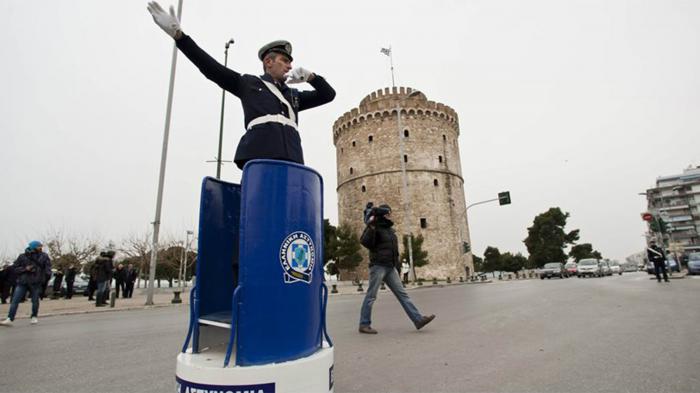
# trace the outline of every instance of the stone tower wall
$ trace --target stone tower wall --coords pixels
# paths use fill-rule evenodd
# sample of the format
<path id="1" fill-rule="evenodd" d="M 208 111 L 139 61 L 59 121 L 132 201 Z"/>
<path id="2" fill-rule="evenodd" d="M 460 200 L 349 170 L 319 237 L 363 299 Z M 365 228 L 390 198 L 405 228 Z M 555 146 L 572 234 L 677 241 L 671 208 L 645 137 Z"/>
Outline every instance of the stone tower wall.
<path id="1" fill-rule="evenodd" d="M 346 113 L 335 122 L 333 128 L 337 162 L 339 224 L 349 224 L 360 235 L 364 227 L 362 211 L 369 200 L 377 204 L 386 203 L 392 207 L 397 236 L 406 233 L 406 211 L 404 202 L 399 132 L 397 121 L 397 107 L 401 107 L 402 137 L 405 130 L 409 133 L 404 139 L 404 153 L 407 158 L 406 167 L 411 206 L 410 230 L 414 236 L 424 235 L 423 249 L 428 252 L 429 265 L 417 270 L 417 275 L 426 279 L 465 276 L 465 265 L 473 272 L 471 254 L 462 254 L 462 241 L 470 242 L 465 213 L 465 199 L 458 140 L 459 134 L 458 115 L 448 106 L 428 100 L 421 92 L 410 98 L 411 88 L 401 88 L 377 90 L 364 98 L 358 107 Z M 368 253 L 363 249 L 364 260 L 357 271 L 362 279 L 367 279 Z M 421 229 L 421 217 L 426 220 L 426 227 Z"/>

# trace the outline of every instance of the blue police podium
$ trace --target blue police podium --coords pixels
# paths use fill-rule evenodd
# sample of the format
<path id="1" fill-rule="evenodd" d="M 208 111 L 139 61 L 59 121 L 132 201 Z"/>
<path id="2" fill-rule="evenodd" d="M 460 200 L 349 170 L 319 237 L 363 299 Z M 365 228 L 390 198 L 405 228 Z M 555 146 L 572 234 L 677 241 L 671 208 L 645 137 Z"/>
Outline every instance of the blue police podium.
<path id="1" fill-rule="evenodd" d="M 320 175 L 308 167 L 288 162 L 269 160 L 252 160 L 245 165 L 240 186 L 208 177 L 204 179 L 201 193 L 198 250 L 195 285 L 190 294 L 190 320 L 188 333 L 182 351 L 177 358 L 176 377 L 178 392 L 333 392 L 333 346 L 325 327 L 325 314 L 328 292 L 323 280 L 323 183 Z"/>

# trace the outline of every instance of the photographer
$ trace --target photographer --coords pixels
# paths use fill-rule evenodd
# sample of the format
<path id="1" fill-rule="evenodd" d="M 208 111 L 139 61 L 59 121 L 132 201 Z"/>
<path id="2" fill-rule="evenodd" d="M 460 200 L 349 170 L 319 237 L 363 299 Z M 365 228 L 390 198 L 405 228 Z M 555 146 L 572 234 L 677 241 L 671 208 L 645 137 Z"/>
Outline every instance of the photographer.
<path id="1" fill-rule="evenodd" d="M 371 327 L 371 313 L 373 304 L 376 299 L 380 283 L 384 281 L 398 300 L 406 313 L 412 321 L 417 329 L 420 329 L 434 319 L 436 315 L 422 316 L 410 299 L 402 285 L 397 271 L 400 267 L 398 243 L 391 219 L 391 208 L 385 204 L 378 207 L 372 207 L 369 213 L 369 217 L 366 221 L 367 225 L 361 237 L 361 244 L 370 251 L 369 278 L 369 286 L 361 310 L 359 332 L 367 334 L 377 334 L 376 330 Z"/>
<path id="2" fill-rule="evenodd" d="M 51 263 L 48 255 L 44 253 L 42 249 L 43 245 L 38 241 L 31 241 L 24 253 L 20 255 L 13 264 L 12 268 L 15 272 L 17 277 L 17 284 L 12 299 L 7 318 L 0 323 L 3 326 L 12 326 L 20 302 L 26 295 L 27 291 L 31 292 L 32 303 L 31 318 L 31 324 L 38 323 L 38 314 L 40 298 L 40 294 L 42 290 L 42 286 L 47 276 L 50 277 L 51 273 Z"/>

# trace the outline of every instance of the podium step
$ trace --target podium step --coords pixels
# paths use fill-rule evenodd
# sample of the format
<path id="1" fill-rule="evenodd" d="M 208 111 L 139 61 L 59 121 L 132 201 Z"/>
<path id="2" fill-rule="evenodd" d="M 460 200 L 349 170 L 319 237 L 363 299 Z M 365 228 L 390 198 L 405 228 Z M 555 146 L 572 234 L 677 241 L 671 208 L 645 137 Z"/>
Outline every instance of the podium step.
<path id="1" fill-rule="evenodd" d="M 229 310 L 220 312 L 208 314 L 201 316 L 198 320 L 199 323 L 202 324 L 224 328 L 231 329 L 231 320 L 232 314 Z"/>

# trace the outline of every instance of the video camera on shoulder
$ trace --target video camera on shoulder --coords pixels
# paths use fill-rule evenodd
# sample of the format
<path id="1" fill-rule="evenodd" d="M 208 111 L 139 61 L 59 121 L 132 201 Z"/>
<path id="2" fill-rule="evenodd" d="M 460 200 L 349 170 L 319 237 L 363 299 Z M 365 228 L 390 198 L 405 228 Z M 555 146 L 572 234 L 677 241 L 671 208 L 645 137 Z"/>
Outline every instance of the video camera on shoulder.
<path id="1" fill-rule="evenodd" d="M 389 205 L 383 204 L 379 206 L 375 207 L 373 202 L 368 202 L 364 210 L 364 220 L 365 224 L 369 224 L 370 217 L 374 216 L 375 217 L 381 217 L 387 214 L 391 213 L 391 209 Z"/>

